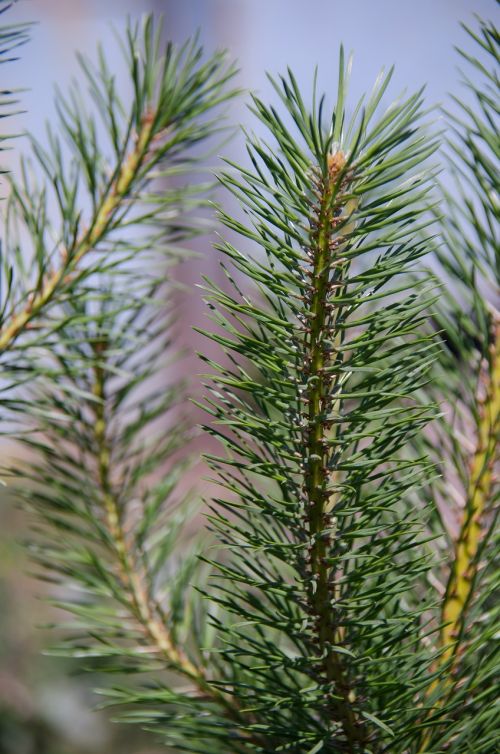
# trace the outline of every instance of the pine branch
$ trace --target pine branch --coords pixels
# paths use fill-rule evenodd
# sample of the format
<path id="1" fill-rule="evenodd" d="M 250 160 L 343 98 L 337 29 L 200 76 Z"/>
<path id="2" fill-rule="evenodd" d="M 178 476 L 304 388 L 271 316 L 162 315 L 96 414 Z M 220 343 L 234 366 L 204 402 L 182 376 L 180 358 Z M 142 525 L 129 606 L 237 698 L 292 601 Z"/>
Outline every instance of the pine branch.
<path id="1" fill-rule="evenodd" d="M 131 191 L 134 181 L 148 160 L 148 154 L 152 139 L 154 116 L 148 113 L 144 118 L 132 149 L 122 165 L 117 166 L 118 177 L 104 194 L 91 222 L 90 228 L 78 238 L 71 249 L 61 248 L 61 265 L 40 281 L 37 291 L 32 293 L 21 311 L 15 313 L 15 309 L 0 331 L 0 352 L 10 348 L 17 338 L 42 311 L 64 285 L 75 284 L 75 271 L 82 259 L 99 245 Z M 149 161 L 153 159 L 154 153 L 149 156 Z"/>
<path id="2" fill-rule="evenodd" d="M 292 73 L 274 85 L 300 136 L 296 139 L 278 112 L 255 98 L 253 110 L 277 143 L 269 145 L 249 136 L 247 145 L 253 169 L 238 167 L 222 176 L 222 182 L 238 198 L 249 220 L 246 224 L 222 212 L 222 221 L 242 238 L 258 243 L 264 256 L 250 255 L 227 242 L 219 246 L 234 268 L 225 268 L 230 292 L 209 283 L 209 302 L 219 329 L 207 334 L 226 351 L 230 366 L 207 360 L 213 377 L 205 407 L 214 420 L 206 429 L 221 440 L 227 455 L 210 457 L 227 495 L 216 500 L 211 521 L 227 551 L 226 558 L 213 563 L 220 576 L 214 599 L 234 620 L 217 623 L 227 677 L 225 687 L 253 713 L 246 730 L 258 730 L 268 740 L 262 751 L 397 751 L 415 741 L 418 711 L 414 709 L 415 690 L 424 687 L 432 658 L 416 631 L 423 609 L 416 584 L 429 566 L 418 537 L 422 527 L 405 506 L 405 497 L 430 472 L 423 459 L 411 460 L 404 449 L 434 413 L 431 408 L 415 399 L 433 357 L 431 340 L 416 334 L 430 301 L 423 280 L 410 290 L 403 277 L 430 245 L 419 237 L 430 174 L 422 168 L 436 144 L 418 125 L 420 95 L 395 104 L 376 120 L 375 114 L 390 77 L 381 77 L 362 114 L 360 103 L 351 122 L 345 117 L 346 76 L 341 55 L 338 101 L 330 117 L 324 116 L 323 99 L 307 111 Z M 255 287 L 242 293 L 239 280 L 245 279 Z"/>
<path id="3" fill-rule="evenodd" d="M 457 535 L 448 535 L 453 555 L 438 578 L 446 584 L 440 607 L 438 640 L 432 679 L 425 698 L 433 725 L 424 731 L 418 751 L 445 750 L 459 753 L 472 740 L 474 752 L 491 752 L 493 731 L 491 677 L 496 665 L 493 634 L 488 624 L 495 624 L 493 603 L 497 582 L 495 530 L 498 513 L 498 441 L 500 428 L 499 315 L 495 305 L 500 281 L 498 269 L 498 206 L 493 197 L 499 186 L 493 163 L 499 156 L 493 119 L 497 110 L 495 99 L 498 88 L 498 34 L 493 25 L 480 21 L 478 33 L 466 29 L 486 56 L 484 62 L 465 52 L 461 53 L 466 62 L 481 72 L 483 83 L 480 87 L 464 81 L 476 100 L 476 109 L 457 99 L 462 115 L 447 115 L 452 135 L 448 142 L 448 166 L 457 179 L 456 196 L 442 188 L 446 212 L 441 221 L 442 245 L 438 254 L 444 292 L 436 312 L 436 325 L 443 333 L 443 343 L 433 388 L 433 398 L 449 404 L 428 447 L 436 457 L 444 458 L 442 484 L 436 483 L 432 491 L 436 505 L 453 509 L 454 497 L 462 500 Z"/>
<path id="4" fill-rule="evenodd" d="M 188 437 L 181 426 L 157 434 L 151 430 L 182 396 L 178 385 L 167 391 L 149 388 L 165 346 L 169 323 L 157 313 L 158 281 L 146 269 L 160 266 L 162 255 L 171 261 L 183 251 L 179 244 L 205 227 L 193 211 L 205 207 L 209 185 L 202 183 L 155 191 L 155 179 L 186 174 L 192 184 L 197 159 L 186 151 L 220 131 L 220 113 L 214 108 L 234 94 L 224 87 L 233 74 L 219 53 L 203 64 L 197 43 L 187 44 L 179 52 L 169 44 L 163 58 L 159 52 L 160 33 L 146 20 L 141 46 L 137 29 L 129 29 L 127 50 L 135 94 L 128 113 L 120 103 L 102 54 L 97 72 L 87 61 L 80 61 L 107 130 L 116 162 L 105 165 L 96 137 L 96 122 L 85 114 L 75 95 L 69 102 L 58 96 L 62 129 L 73 151 L 75 171 L 68 175 L 59 140 L 49 132 L 51 153 L 34 143 L 34 155 L 53 187 L 60 214 L 60 226 L 51 226 L 46 208 L 47 188 L 32 182 L 24 165 L 22 186 L 13 181 L 7 228 L 11 254 L 5 261 L 8 286 L 3 302 L 2 345 L 11 357 L 14 347 L 24 355 L 24 363 L 8 364 L 17 378 L 22 373 L 30 381 L 29 391 L 3 402 L 11 409 L 27 408 L 33 426 L 22 438 L 35 456 L 24 476 L 33 486 L 19 490 L 38 514 L 38 536 L 32 545 L 33 556 L 47 577 L 71 588 L 73 597 L 58 604 L 76 618 L 65 630 L 72 638 L 58 652 L 102 658 L 107 670 L 139 672 L 153 667 L 175 672 L 189 682 L 188 690 L 173 688 L 153 699 L 147 689 L 106 689 L 107 696 L 121 703 L 141 702 L 147 718 L 152 703 L 163 709 L 168 741 L 176 743 L 185 739 L 207 740 L 205 751 L 221 751 L 206 739 L 213 726 L 215 741 L 227 735 L 232 751 L 239 751 L 246 736 L 231 732 L 240 716 L 231 699 L 208 681 L 204 655 L 205 611 L 193 601 L 187 583 L 197 561 L 193 552 L 167 578 L 165 561 L 178 562 L 174 547 L 183 515 L 170 507 L 183 462 L 164 472 Z M 31 272 L 25 269 L 15 237 L 15 223 L 25 224 L 20 236 L 30 235 L 38 268 L 35 287 L 26 295 Z M 197 620 L 200 636 L 186 637 L 186 612 Z M 78 203 L 91 198 L 92 212 L 86 225 Z M 21 339 L 34 323 L 41 336 Z M 143 257 L 140 271 L 128 261 Z M 13 279 L 10 263 L 16 262 L 18 277 Z M 143 231 L 138 241 L 129 230 Z M 134 510 L 140 500 L 141 516 Z M 207 706 L 214 711 L 207 721 Z"/>
<path id="5" fill-rule="evenodd" d="M 132 613 L 143 627 L 148 638 L 170 665 L 180 672 L 198 682 L 202 677 L 202 672 L 198 670 L 184 653 L 176 647 L 166 627 L 165 617 L 160 607 L 150 593 L 145 579 L 140 578 L 140 568 L 129 549 L 121 519 L 120 508 L 113 490 L 109 466 L 112 449 L 107 443 L 106 400 L 106 370 L 105 366 L 107 345 L 105 341 L 98 341 L 92 344 L 96 360 L 94 368 L 94 381 L 91 392 L 97 398 L 94 408 L 95 418 L 94 429 L 98 470 L 98 482 L 103 507 L 105 511 L 107 528 L 115 549 L 121 573 L 120 579 L 124 594 L 130 595 Z"/>
<path id="6" fill-rule="evenodd" d="M 195 665 L 175 640 L 168 629 L 168 617 L 152 593 L 149 585 L 153 582 L 152 576 L 144 562 L 139 563 L 136 558 L 125 533 L 118 499 L 113 489 L 109 466 L 113 448 L 108 444 L 107 437 L 106 404 L 106 385 L 108 374 L 104 366 L 108 344 L 104 341 L 97 341 L 93 345 L 96 362 L 94 368 L 94 382 L 91 393 L 96 397 L 94 427 L 97 452 L 98 474 L 98 481 L 109 534 L 114 547 L 119 565 L 121 587 L 126 595 L 131 596 L 130 612 L 143 628 L 146 639 L 146 646 L 151 645 L 165 661 L 167 666 L 188 679 L 198 691 L 198 699 L 220 706 L 223 715 L 238 723 L 240 719 L 239 711 L 228 697 L 207 681 L 206 668 L 199 664 Z M 134 549 L 140 551 L 140 547 L 134 542 Z M 239 744 L 235 741 L 234 745 L 239 751 Z"/>
<path id="7" fill-rule="evenodd" d="M 466 609 L 471 597 L 478 569 L 478 555 L 485 528 L 485 518 L 490 509 L 495 489 L 494 465 L 500 428 L 500 322 L 495 323 L 490 350 L 490 360 L 483 365 L 480 390 L 483 397 L 478 398 L 479 421 L 476 430 L 476 447 L 471 460 L 466 505 L 463 513 L 442 609 L 442 624 L 441 642 L 445 650 L 441 658 L 444 663 L 457 654 L 459 640 L 463 635 Z"/>
<path id="8" fill-rule="evenodd" d="M 186 543 L 179 546 L 181 528 L 189 512 L 188 501 L 181 502 L 175 488 L 186 463 L 176 457 L 190 439 L 177 420 L 175 432 L 168 417 L 182 397 L 179 385 L 166 392 L 150 386 L 164 359 L 168 323 L 157 306 L 154 289 L 148 292 L 136 272 L 125 292 L 100 290 L 100 313 L 92 312 L 96 301 L 78 304 L 70 325 L 59 331 L 51 359 L 53 366 L 30 395 L 37 430 L 23 440 L 36 457 L 23 473 L 24 482 L 19 492 L 36 515 L 35 536 L 31 544 L 32 555 L 43 577 L 62 585 L 68 595 L 54 603 L 75 618 L 61 626 L 66 641 L 52 650 L 57 654 L 94 658 L 94 669 L 130 674 L 154 671 L 160 679 L 167 670 L 169 685 L 155 695 L 140 680 L 132 686 L 111 686 L 101 692 L 114 703 L 138 707 L 123 718 L 149 720 L 171 744 L 184 743 L 185 736 L 209 742 L 211 725 L 223 731 L 234 729 L 241 715 L 229 696 L 214 685 L 201 650 L 206 647 L 205 610 L 188 583 L 198 558 Z M 244 736 L 228 733 L 232 751 L 240 751 Z M 200 633 L 193 632 L 186 616 L 191 615 Z M 185 726 L 191 719 L 192 732 L 187 736 Z M 179 686 L 178 677 L 190 685 Z M 167 426 L 154 430 L 159 421 Z"/>
<path id="9" fill-rule="evenodd" d="M 332 438 L 323 417 L 331 416 L 336 400 L 337 376 L 331 368 L 332 343 L 325 343 L 325 334 L 336 330 L 336 319 L 340 314 L 329 300 L 332 295 L 345 294 L 345 258 L 338 256 L 345 239 L 344 233 L 335 234 L 335 228 L 343 223 L 342 210 L 346 204 L 345 195 L 348 191 L 349 178 L 342 175 L 346 160 L 342 151 L 328 156 L 328 173 L 325 180 L 319 174 L 317 190 L 318 200 L 317 214 L 314 218 L 311 249 L 312 265 L 311 286 L 305 303 L 311 314 L 305 356 L 309 376 L 303 402 L 308 406 L 309 429 L 306 433 L 305 454 L 309 461 L 305 474 L 304 492 L 308 500 L 307 526 L 311 536 L 310 569 L 312 578 L 309 599 L 317 618 L 317 629 L 321 645 L 327 647 L 324 663 L 327 677 L 341 697 L 341 702 L 336 705 L 336 713 L 352 745 L 358 741 L 363 742 L 363 726 L 359 725 L 352 707 L 355 695 L 346 678 L 341 658 L 335 649 L 328 649 L 331 637 L 341 639 L 341 633 L 332 621 L 330 606 L 331 588 L 328 564 L 329 542 L 322 532 L 332 524 L 330 515 L 335 506 L 334 496 L 325 484 L 325 471 L 328 467 Z M 337 337 L 333 349 L 341 347 L 341 338 Z"/>
<path id="10" fill-rule="evenodd" d="M 124 248 L 132 255 L 133 243 L 128 241 L 132 229 L 143 229 L 150 234 L 167 210 L 168 204 L 155 190 L 155 180 L 163 174 L 184 172 L 191 159 L 187 151 L 194 144 L 205 141 L 219 129 L 220 118 L 214 123 L 216 108 L 235 93 L 224 89 L 235 69 L 225 67 L 223 54 L 216 54 L 206 62 L 201 62 L 202 51 L 195 42 L 177 50 L 170 44 L 163 53 L 160 45 L 161 27 L 155 29 L 151 17 L 145 20 L 142 29 L 130 27 L 124 51 L 134 95 L 126 109 L 118 97 L 113 74 L 108 69 L 101 49 L 98 67 L 80 57 L 81 68 L 97 112 L 105 127 L 107 143 L 98 144 L 96 115 L 87 113 L 75 87 L 68 101 L 59 93 L 58 104 L 62 135 L 67 141 L 70 152 L 67 156 L 59 140 L 49 129 L 49 151 L 34 141 L 34 157 L 53 190 L 60 215 L 60 227 L 52 227 L 47 212 L 47 187 L 39 188 L 29 175 L 28 165 L 22 164 L 23 182 L 14 182 L 7 217 L 7 254 L 3 260 L 5 288 L 1 311 L 0 351 L 11 349 L 20 335 L 36 326 L 38 341 L 47 328 L 47 311 L 50 303 L 67 300 L 78 283 L 95 273 L 112 267 L 112 250 L 115 264 L 124 264 Z M 28 227 L 33 243 L 33 265 L 27 265 L 18 251 L 19 242 L 14 231 L 18 217 Z M 196 231 L 194 218 L 190 229 L 176 226 L 176 211 L 171 222 L 172 229 L 185 236 Z M 92 210 L 86 224 L 80 207 L 91 204 Z M 190 200 L 188 188 L 179 195 L 187 206 Z M 113 156 L 107 163 L 104 157 L 111 149 Z M 66 167 L 68 156 L 73 163 L 69 172 Z"/>

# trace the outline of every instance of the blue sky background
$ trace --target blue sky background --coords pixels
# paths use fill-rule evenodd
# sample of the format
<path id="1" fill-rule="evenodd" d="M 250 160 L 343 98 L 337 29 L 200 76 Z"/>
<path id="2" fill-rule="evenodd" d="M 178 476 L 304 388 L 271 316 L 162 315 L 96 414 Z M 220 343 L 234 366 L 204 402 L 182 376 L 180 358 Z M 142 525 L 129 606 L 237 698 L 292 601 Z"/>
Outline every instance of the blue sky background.
<path id="1" fill-rule="evenodd" d="M 382 66 L 397 65 L 391 93 L 394 97 L 406 88 L 411 92 L 425 83 L 429 105 L 444 101 L 449 90 L 457 91 L 457 57 L 452 45 L 467 43 L 459 21 L 473 22 L 473 13 L 492 18 L 498 12 L 495 0 L 317 0 L 134 0 L 21 0 L 11 16 L 36 21 L 30 44 L 22 50 L 20 62 L 1 72 L 9 84 L 31 88 L 22 97 L 27 110 L 19 125 L 41 135 L 44 119 L 54 119 L 53 98 L 54 82 L 64 89 L 76 69 L 74 54 L 77 50 L 92 54 L 97 40 L 102 40 L 109 60 L 116 58 L 117 68 L 121 64 L 109 22 L 119 29 L 125 25 L 127 14 L 138 17 L 145 11 L 154 10 L 165 15 L 167 35 L 180 41 L 198 29 L 207 50 L 226 46 L 240 66 L 239 84 L 267 99 L 274 96 L 264 72 L 279 73 L 290 65 L 307 94 L 315 65 L 319 66 L 319 88 L 334 97 L 339 44 L 355 54 L 351 91 L 353 100 L 370 87 Z M 233 110 L 234 119 L 248 124 L 249 117 L 241 101 Z"/>
<path id="2" fill-rule="evenodd" d="M 493 20 L 498 8 L 495 0 L 309 0 L 19 0 L 10 18 L 35 22 L 30 42 L 21 51 L 19 61 L 1 70 L 9 86 L 30 87 L 21 97 L 26 112 L 17 118 L 16 130 L 28 129 L 43 141 L 45 120 L 55 121 L 53 94 L 55 83 L 64 91 L 78 70 L 74 54 L 79 50 L 93 57 L 97 41 L 102 42 L 109 65 L 126 81 L 126 74 L 112 29 L 123 31 L 129 14 L 138 20 L 143 12 L 152 11 L 165 16 L 165 35 L 180 42 L 198 30 L 207 52 L 223 47 L 240 65 L 239 86 L 258 93 L 262 99 L 276 101 L 276 96 L 266 77 L 266 70 L 275 75 L 285 71 L 287 64 L 293 69 L 307 101 L 310 94 L 314 68 L 318 66 L 319 89 L 326 92 L 328 105 L 336 96 L 339 45 L 343 43 L 347 52 L 355 52 L 349 104 L 353 107 L 362 93 L 370 89 L 382 67 L 396 66 L 392 84 L 386 95 L 387 104 L 405 89 L 411 93 L 426 83 L 426 101 L 430 107 L 439 103 L 451 104 L 448 95 L 450 91 L 466 96 L 459 84 L 459 57 L 453 45 L 464 46 L 477 53 L 477 49 L 460 26 L 461 21 L 474 25 L 474 13 Z M 204 273 L 217 278 L 220 273 L 211 238 L 204 237 L 194 244 L 201 258 L 182 266 L 178 275 L 187 288 L 178 302 L 181 339 L 195 350 L 202 345 L 192 329 L 193 325 L 206 324 L 206 309 L 198 285 Z M 244 104 L 249 98 L 242 97 L 232 105 L 230 120 L 260 131 Z M 245 161 L 242 137 L 233 140 L 222 151 L 236 161 Z M 23 141 L 17 141 L 4 160 L 15 172 L 17 156 L 23 148 Z M 239 212 L 229 198 L 223 194 L 220 198 L 229 211 Z M 192 372 L 199 372 L 199 363 L 193 361 Z"/>

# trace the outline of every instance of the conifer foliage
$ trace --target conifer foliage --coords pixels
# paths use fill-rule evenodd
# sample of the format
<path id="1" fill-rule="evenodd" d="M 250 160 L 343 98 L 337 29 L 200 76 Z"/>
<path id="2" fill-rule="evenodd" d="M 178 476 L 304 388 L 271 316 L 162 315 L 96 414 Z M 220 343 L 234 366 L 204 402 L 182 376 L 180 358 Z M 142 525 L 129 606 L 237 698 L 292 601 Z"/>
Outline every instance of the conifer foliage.
<path id="1" fill-rule="evenodd" d="M 32 159 L 23 159 L 17 179 L 13 181 L 5 219 L 0 335 L 0 351 L 7 367 L 18 370 L 27 349 L 44 342 L 53 328 L 60 329 L 67 318 L 58 306 L 72 301 L 92 288 L 86 285 L 90 277 L 109 275 L 152 247 L 169 251 L 172 241 L 180 241 L 198 231 L 196 219 L 186 225 L 183 212 L 203 203 L 204 184 L 188 185 L 165 193 L 157 190 L 157 179 L 181 178 L 193 164 L 192 147 L 203 143 L 221 124 L 214 111 L 231 94 L 223 88 L 235 71 L 225 65 L 222 53 L 202 62 L 202 51 L 195 40 L 178 49 L 171 44 L 162 50 L 161 27 L 155 28 L 150 17 L 142 26 L 130 26 L 121 46 L 129 72 L 130 97 L 123 103 L 116 90 L 116 74 L 110 70 L 102 48 L 95 64 L 80 56 L 82 82 L 75 83 L 67 97 L 59 93 L 56 101 L 60 132 L 47 127 L 47 147 L 32 139 Z M 48 208 L 53 201 L 58 211 L 55 220 Z M 29 245 L 23 242 L 23 229 L 27 232 Z M 86 87 L 86 97 L 82 97 L 82 85 Z"/>
<path id="2" fill-rule="evenodd" d="M 18 48 L 27 42 L 29 34 L 29 24 L 24 24 L 18 23 L 14 24 L 2 23 L 0 27 L 0 64 L 11 63 L 17 59 Z M 15 113 L 12 108 L 18 106 L 19 102 L 17 98 L 18 93 L 12 88 L 3 88 L 0 92 L 0 107 L 3 119 Z M 10 10 L 14 3 L 7 0 L 0 1 L 0 17 L 3 22 L 4 14 Z M 9 138 L 8 134 L 2 133 L 0 136 L 0 142 Z"/>
<path id="3" fill-rule="evenodd" d="M 57 652 L 83 658 L 93 669 L 120 674 L 100 691 L 123 719 L 153 729 L 172 750 L 205 753 L 494 754 L 494 557 L 495 463 L 499 417 L 498 350 L 496 197 L 498 34 L 483 21 L 471 35 L 481 48 L 481 60 L 462 54 L 484 76 L 485 84 L 453 119 L 448 153 L 460 190 L 443 190 L 436 181 L 437 139 L 425 121 L 422 91 L 385 105 L 392 74 L 380 74 L 371 93 L 356 104 L 347 96 L 350 65 L 341 49 L 335 97 L 314 95 L 308 106 L 292 72 L 272 81 L 278 106 L 253 98 L 251 109 L 267 137 L 247 135 L 248 165 L 229 163 L 218 178 L 240 205 L 239 213 L 218 212 L 228 236 L 218 244 L 225 284 L 203 283 L 214 323 L 203 333 L 220 349 L 220 358 L 204 356 L 206 432 L 218 440 L 220 450 L 208 457 L 217 491 L 209 502 L 208 528 L 199 544 L 189 545 L 182 529 L 192 510 L 192 496 L 184 494 L 190 432 L 178 422 L 183 386 L 163 386 L 161 372 L 172 351 L 173 307 L 163 303 L 169 264 L 182 254 L 180 244 L 203 228 L 200 216 L 211 186 L 191 179 L 197 163 L 193 148 L 213 140 L 234 71 L 221 53 L 205 60 L 196 42 L 162 48 L 162 33 L 149 17 L 141 27 L 130 26 L 123 44 L 133 97 L 122 103 L 102 49 L 96 64 L 80 59 L 93 108 L 92 113 L 76 89 L 67 97 L 57 96 L 61 132 L 48 132 L 48 149 L 33 141 L 34 171 L 27 160 L 13 179 L 5 214 L 0 345 L 4 376 L 3 411 L 29 408 L 24 441 L 31 461 L 11 471 L 36 523 L 30 547 L 39 575 L 55 583 L 55 601 L 71 618 L 59 628 Z M 458 497 L 462 509 L 457 533 L 445 512 Z M 56 220 L 47 207 L 55 199 Z"/>
<path id="4" fill-rule="evenodd" d="M 492 23 L 482 22 L 476 30 L 465 28 L 477 51 L 477 57 L 461 50 L 464 91 L 453 100 L 454 113 L 444 112 L 451 131 L 445 145 L 445 162 L 452 180 L 451 188 L 441 187 L 440 243 L 434 268 L 441 293 L 431 323 L 441 333 L 442 343 L 428 393 L 444 408 L 439 421 L 434 423 L 423 447 L 443 472 L 430 489 L 435 511 L 430 517 L 432 531 L 440 536 L 439 565 L 433 571 L 433 586 L 437 585 L 439 633 L 433 637 L 438 656 L 433 668 L 433 678 L 426 700 L 432 725 L 424 731 L 420 751 L 493 752 L 498 746 L 496 675 L 498 671 L 497 629 L 498 625 L 498 446 L 500 427 L 500 347 L 498 207 L 498 134 L 499 36 Z M 470 75 L 479 73 L 479 82 L 472 85 Z"/>
<path id="5" fill-rule="evenodd" d="M 379 104 L 391 77 L 382 75 L 365 105 L 359 103 L 351 120 L 345 115 L 347 77 L 341 52 L 337 101 L 327 116 L 322 98 L 307 110 L 292 72 L 274 84 L 295 130 L 289 130 L 282 115 L 255 98 L 253 109 L 277 144 L 250 139 L 248 149 L 254 169 L 226 173 L 221 180 L 238 198 L 250 217 L 246 225 L 222 213 L 223 222 L 242 236 L 241 247 L 223 243 L 233 295 L 211 286 L 209 298 L 222 329 L 210 335 L 231 355 L 232 367 L 214 365 L 213 398 L 206 401 L 215 423 L 207 428 L 227 447 L 226 455 L 212 460 L 229 494 L 214 511 L 212 522 L 229 554 L 215 567 L 219 576 L 214 599 L 236 619 L 221 626 L 222 653 L 231 672 L 227 689 L 250 711 L 248 734 L 265 732 L 267 750 L 302 751 L 402 751 L 413 739 L 418 713 L 412 700 L 425 681 L 431 658 L 417 634 L 423 611 L 418 584 L 426 566 L 420 521 L 405 508 L 405 495 L 429 469 L 423 460 L 412 460 L 404 451 L 406 443 L 431 418 L 432 408 L 415 399 L 433 356 L 432 342 L 418 328 L 430 305 L 424 282 L 412 284 L 407 274 L 430 246 L 418 233 L 426 223 L 423 213 L 432 171 L 425 165 L 436 143 L 420 121 L 420 93 L 379 112 Z M 245 239 L 259 243 L 266 256 L 250 255 L 244 247 Z M 255 289 L 239 293 L 242 275 L 249 278 Z"/>

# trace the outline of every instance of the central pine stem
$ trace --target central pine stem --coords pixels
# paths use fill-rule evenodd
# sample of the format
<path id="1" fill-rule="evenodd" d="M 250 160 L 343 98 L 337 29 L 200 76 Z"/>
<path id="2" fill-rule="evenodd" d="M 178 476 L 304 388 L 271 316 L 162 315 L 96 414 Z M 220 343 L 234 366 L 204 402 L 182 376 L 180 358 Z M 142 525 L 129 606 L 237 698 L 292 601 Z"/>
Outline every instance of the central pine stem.
<path id="1" fill-rule="evenodd" d="M 308 367 L 306 398 L 308 408 L 307 457 L 305 488 L 308 506 L 308 521 L 310 541 L 310 567 L 311 575 L 310 602 L 315 618 L 316 633 L 323 658 L 323 670 L 329 682 L 333 683 L 335 699 L 332 704 L 332 712 L 341 724 L 351 750 L 356 752 L 364 737 L 363 728 L 357 720 L 354 708 L 355 694 L 351 688 L 339 653 L 335 651 L 336 638 L 339 634 L 332 610 L 332 601 L 335 596 L 335 578 L 328 560 L 332 543 L 331 534 L 327 533 L 331 528 L 330 454 L 329 418 L 335 398 L 336 374 L 331 368 L 332 350 L 339 341 L 336 326 L 341 309 L 335 306 L 335 296 L 332 292 L 342 290 L 343 265 L 338 253 L 344 238 L 335 230 L 342 219 L 342 191 L 345 180 L 341 175 L 345 165 L 345 156 L 339 152 L 329 157 L 328 174 L 319 180 L 319 202 L 312 222 L 309 312 L 310 323 L 307 329 L 306 350 L 306 363 Z M 338 357 L 333 349 L 333 359 Z"/>

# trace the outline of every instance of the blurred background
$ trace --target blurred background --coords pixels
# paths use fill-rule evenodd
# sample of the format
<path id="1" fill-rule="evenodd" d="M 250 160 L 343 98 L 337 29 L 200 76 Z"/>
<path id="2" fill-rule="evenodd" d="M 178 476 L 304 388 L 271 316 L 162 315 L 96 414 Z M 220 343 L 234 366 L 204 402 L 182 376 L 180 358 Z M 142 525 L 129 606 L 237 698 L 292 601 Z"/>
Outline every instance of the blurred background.
<path id="1" fill-rule="evenodd" d="M 128 16 L 134 18 L 149 10 L 165 16 L 165 35 L 179 42 L 197 31 L 207 51 L 224 47 L 239 64 L 238 86 L 257 93 L 265 100 L 275 99 L 265 72 L 278 73 L 290 65 L 303 88 L 306 102 L 316 64 L 320 89 L 331 100 L 335 93 L 339 44 L 355 53 L 352 80 L 352 102 L 372 85 L 381 67 L 397 66 L 388 98 L 425 85 L 429 106 L 447 101 L 447 92 L 458 91 L 458 59 L 453 47 L 464 43 L 465 35 L 459 24 L 473 22 L 473 13 L 492 18 L 498 4 L 492 0 L 353 0 L 133 0 L 20 0 L 6 21 L 34 21 L 30 43 L 20 50 L 20 61 L 2 69 L 2 87 L 28 88 L 22 95 L 23 113 L 10 122 L 11 132 L 32 131 L 43 143 L 45 122 L 55 123 L 54 84 L 63 90 L 78 70 L 75 58 L 77 49 L 92 56 L 98 40 L 103 43 L 109 65 L 119 71 L 122 64 L 112 28 L 122 32 Z M 40 625 L 48 620 L 48 608 L 40 598 L 40 587 L 31 579 L 22 544 L 26 523 L 5 492 L 0 497 L 0 754 L 156 754 L 155 741 L 137 731 L 110 724 L 107 715 L 96 711 L 91 678 L 78 673 L 77 664 L 41 655 L 50 638 Z M 204 272 L 217 279 L 217 259 L 209 238 L 195 242 L 201 257 L 183 268 L 180 279 L 189 286 L 179 302 L 180 339 L 194 352 L 200 345 L 191 328 L 206 317 L 200 291 L 195 287 Z M 230 121 L 255 128 L 243 97 L 231 105 Z M 3 157 L 3 164 L 13 171 L 24 146 L 20 138 Z M 241 137 L 236 136 L 224 149 L 224 153 L 237 160 L 244 161 Z M 191 374 L 200 371 L 193 356 Z"/>

